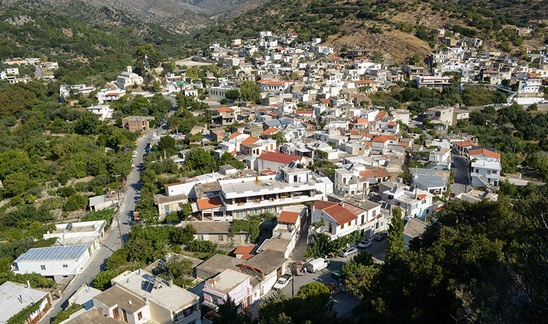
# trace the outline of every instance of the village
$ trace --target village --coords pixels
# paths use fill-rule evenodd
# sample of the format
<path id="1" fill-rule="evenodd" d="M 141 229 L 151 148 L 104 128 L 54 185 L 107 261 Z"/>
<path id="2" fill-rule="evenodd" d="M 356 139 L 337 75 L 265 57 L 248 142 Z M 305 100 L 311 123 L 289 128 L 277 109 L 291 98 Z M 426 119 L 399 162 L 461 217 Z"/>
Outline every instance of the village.
<path id="1" fill-rule="evenodd" d="M 56 299 L 49 293 L 11 282 L 0 285 L 0 309 L 7 310 L 0 317 L 3 322 L 38 300 L 43 300 L 30 317 L 37 324 L 60 301 L 84 306 L 60 323 L 174 323 L 189 324 L 210 323 L 227 296 L 233 300 L 240 312 L 249 311 L 256 316 L 259 304 L 278 290 L 290 295 L 306 284 L 316 281 L 331 286 L 333 299 L 343 298 L 336 313 L 346 317 L 359 300 L 344 293 L 339 270 L 360 251 L 370 251 L 376 263 L 384 263 L 387 234 L 396 208 L 403 218 L 405 249 L 432 224 L 446 203 L 458 199 L 472 203 L 498 199 L 497 192 L 503 179 L 501 155 L 495 147 L 482 147 L 476 135 L 450 131 L 460 122 L 469 120 L 471 111 L 484 108 L 460 105 L 431 107 L 418 116 L 406 109 L 375 105 L 370 95 L 386 91 L 399 82 L 412 82 L 419 88 L 439 89 L 451 86 L 462 92 L 471 83 L 507 93 L 507 101 L 498 105 L 496 109 L 516 103 L 525 106 L 545 104 L 548 70 L 546 47 L 528 51 L 529 62 L 522 64 L 501 53 L 482 51 L 482 39 L 447 35 L 440 29 L 443 44 L 423 63 L 396 67 L 374 61 L 371 52 L 358 48 L 347 50 L 343 58 L 317 38 L 304 45 L 292 46 L 296 33 L 281 35 L 269 31 L 259 32 L 260 39 L 247 40 L 235 39 L 228 45 L 212 44 L 208 52 L 176 63 L 180 70 L 157 78 L 161 91 L 131 91 L 144 80 L 129 68 L 101 90 L 91 85 L 63 85 L 60 89 L 60 101 L 67 102 L 76 95 L 94 93 L 99 103 L 85 108 L 105 122 L 113 122 L 114 109 L 109 106 L 124 96 L 152 96 L 159 93 L 172 100 L 179 93 L 209 107 L 201 111 L 174 105 L 162 123 L 151 124 L 152 116 L 123 116 L 121 127 L 141 135 L 136 144 L 132 173 L 137 178 L 143 168 L 143 156 L 155 150 L 163 137 L 168 136 L 178 141 L 190 135 L 201 135 L 195 143 L 219 160 L 227 153 L 245 167 L 221 165 L 216 172 L 183 177 L 164 185 L 165 192 L 153 195 L 159 226 L 194 227 L 193 240 L 211 242 L 226 250 L 228 254 L 217 254 L 206 260 L 171 252 L 144 268 L 125 271 L 110 280 L 111 287 L 103 291 L 86 284 L 75 288 L 74 294 Z M 14 261 L 13 273 L 35 273 L 59 281 L 86 275 L 90 264 L 106 267 L 98 255 L 109 235 L 118 235 L 121 217 L 108 229 L 105 221 L 56 224 L 56 230 L 43 236 L 58 238 L 56 246 L 30 249 Z M 146 223 L 135 208 L 119 206 L 139 200 L 139 194 L 113 192 L 89 198 L 89 210 L 97 211 L 116 207 L 127 212 L 127 231 L 133 225 Z M 185 260 L 192 263 L 191 287 L 179 286 L 157 274 L 174 260 Z M 211 122 L 193 126 L 188 134 L 167 126 L 169 118 L 179 110 L 187 110 L 194 116 L 204 116 Z M 232 72 L 231 76 L 215 77 L 210 71 L 203 80 L 191 79 L 185 72 L 192 67 L 210 65 Z M 231 229 L 233 222 L 263 216 L 256 240 L 248 231 Z M 344 242 L 336 253 L 307 252 L 316 242 L 326 238 L 330 241 Z M 42 70 L 56 70 L 56 63 L 12 59 L 14 65 L 36 65 Z M 242 85 L 251 81 L 260 91 L 254 101 L 242 98 Z M 1 78 L 14 82 L 25 82 L 29 76 L 20 76 L 16 67 L 2 71 Z M 193 149 L 184 149 L 169 158 L 180 168 L 184 167 Z M 186 206 L 192 207 L 186 219 L 179 222 L 162 223 L 170 215 L 182 212 Z"/>

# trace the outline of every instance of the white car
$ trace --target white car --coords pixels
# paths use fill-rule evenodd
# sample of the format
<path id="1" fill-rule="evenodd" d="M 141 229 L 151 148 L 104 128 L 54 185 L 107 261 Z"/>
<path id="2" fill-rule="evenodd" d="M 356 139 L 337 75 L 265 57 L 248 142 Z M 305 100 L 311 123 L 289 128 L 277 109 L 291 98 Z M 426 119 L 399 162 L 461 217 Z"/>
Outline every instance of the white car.
<path id="1" fill-rule="evenodd" d="M 358 249 L 354 247 L 350 247 L 350 248 L 343 249 L 340 253 L 340 256 L 343 257 L 348 257 L 348 256 L 358 252 Z"/>
<path id="2" fill-rule="evenodd" d="M 368 247 L 371 246 L 372 242 L 370 239 L 365 239 L 359 243 L 358 246 L 358 247 L 363 249 Z"/>
<path id="3" fill-rule="evenodd" d="M 282 289 L 292 280 L 292 276 L 288 274 L 285 274 L 277 280 L 273 287 L 275 289 Z"/>

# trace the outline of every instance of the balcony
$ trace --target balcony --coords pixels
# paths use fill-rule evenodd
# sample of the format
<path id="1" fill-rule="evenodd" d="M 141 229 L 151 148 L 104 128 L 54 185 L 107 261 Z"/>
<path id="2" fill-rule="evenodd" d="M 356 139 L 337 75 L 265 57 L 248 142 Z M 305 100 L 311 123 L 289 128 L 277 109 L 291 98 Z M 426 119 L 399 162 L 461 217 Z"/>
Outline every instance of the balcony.
<path id="1" fill-rule="evenodd" d="M 244 202 L 243 201 L 232 203 L 232 204 L 226 201 L 226 211 L 249 209 L 250 208 L 267 207 L 283 205 L 296 204 L 311 201 L 319 200 L 323 199 L 323 194 L 319 192 L 316 192 L 312 195 L 303 195 L 290 197 L 288 196 L 280 196 L 279 198 L 263 199 Z"/>

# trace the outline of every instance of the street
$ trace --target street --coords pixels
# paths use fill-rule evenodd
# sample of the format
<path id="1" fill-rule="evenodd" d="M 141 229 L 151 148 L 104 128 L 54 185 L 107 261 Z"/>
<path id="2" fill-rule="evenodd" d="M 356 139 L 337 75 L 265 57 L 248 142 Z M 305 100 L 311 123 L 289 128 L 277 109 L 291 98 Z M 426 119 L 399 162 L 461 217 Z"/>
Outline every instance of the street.
<path id="1" fill-rule="evenodd" d="M 138 139 L 137 155 L 134 159 L 135 166 L 127 178 L 127 188 L 125 197 L 122 203 L 119 215 L 120 223 L 120 230 L 114 228 L 111 230 L 104 243 L 96 253 L 88 267 L 80 274 L 76 276 L 65 293 L 48 314 L 40 320 L 39 324 L 46 324 L 51 322 L 57 313 L 61 311 L 68 306 L 67 300 L 85 283 L 91 286 L 92 278 L 96 276 L 104 266 L 107 260 L 115 250 L 122 248 L 122 242 L 120 238 L 120 231 L 124 242 L 127 242 L 130 228 L 132 224 L 132 217 L 136 203 L 139 199 L 142 186 L 140 182 L 140 171 L 144 171 L 143 157 L 145 153 L 145 147 L 152 137 L 154 132 L 151 132 L 145 136 Z M 168 130 L 167 124 L 163 123 L 155 132 L 159 135 Z M 172 102 L 172 107 L 176 107 L 175 100 L 170 97 L 166 98 Z M 168 116 L 174 113 L 173 109 Z"/>
<path id="2" fill-rule="evenodd" d="M 457 195 L 461 193 L 466 192 L 469 177 L 468 170 L 468 160 L 465 158 L 455 154 L 452 155 L 454 166 L 450 169 L 453 171 L 455 178 L 455 183 L 451 185 L 451 192 L 453 192 Z"/>

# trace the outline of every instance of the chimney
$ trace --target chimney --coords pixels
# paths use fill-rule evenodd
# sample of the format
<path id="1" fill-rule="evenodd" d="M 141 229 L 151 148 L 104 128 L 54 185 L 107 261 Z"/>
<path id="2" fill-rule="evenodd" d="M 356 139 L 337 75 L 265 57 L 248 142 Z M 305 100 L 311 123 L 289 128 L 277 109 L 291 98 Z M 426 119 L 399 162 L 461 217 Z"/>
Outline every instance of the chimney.
<path id="1" fill-rule="evenodd" d="M 26 281 L 27 285 L 26 288 L 31 288 L 29 280 Z"/>
<path id="2" fill-rule="evenodd" d="M 173 281 L 171 276 L 168 283 L 169 288 L 170 287 L 174 286 L 173 285 Z"/>
<path id="3" fill-rule="evenodd" d="M 341 207 L 344 207 L 344 202 L 345 201 L 341 202 Z"/>

